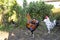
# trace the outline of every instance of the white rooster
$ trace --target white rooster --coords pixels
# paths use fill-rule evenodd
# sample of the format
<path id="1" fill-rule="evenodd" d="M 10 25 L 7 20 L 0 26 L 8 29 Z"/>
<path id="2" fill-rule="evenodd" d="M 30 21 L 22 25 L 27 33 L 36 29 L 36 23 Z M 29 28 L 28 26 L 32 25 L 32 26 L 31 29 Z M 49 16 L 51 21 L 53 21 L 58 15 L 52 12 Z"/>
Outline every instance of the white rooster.
<path id="1" fill-rule="evenodd" d="M 49 34 L 50 32 L 50 30 L 54 28 L 56 24 L 56 20 L 52 20 L 54 21 L 52 23 L 47 15 L 44 20 L 45 23 L 47 27 L 48 31 Z"/>

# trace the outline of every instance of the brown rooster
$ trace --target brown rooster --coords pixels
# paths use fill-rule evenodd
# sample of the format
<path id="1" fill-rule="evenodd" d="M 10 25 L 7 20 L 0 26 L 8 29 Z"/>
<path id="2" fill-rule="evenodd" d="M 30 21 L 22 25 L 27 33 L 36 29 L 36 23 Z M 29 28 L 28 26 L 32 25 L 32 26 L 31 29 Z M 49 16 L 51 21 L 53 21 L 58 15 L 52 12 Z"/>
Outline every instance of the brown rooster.
<path id="1" fill-rule="evenodd" d="M 39 21 L 35 19 L 31 19 L 30 15 L 28 13 L 27 16 L 27 21 L 26 26 L 31 32 L 33 36 L 34 39 L 34 34 L 33 33 L 35 30 L 39 25 Z"/>

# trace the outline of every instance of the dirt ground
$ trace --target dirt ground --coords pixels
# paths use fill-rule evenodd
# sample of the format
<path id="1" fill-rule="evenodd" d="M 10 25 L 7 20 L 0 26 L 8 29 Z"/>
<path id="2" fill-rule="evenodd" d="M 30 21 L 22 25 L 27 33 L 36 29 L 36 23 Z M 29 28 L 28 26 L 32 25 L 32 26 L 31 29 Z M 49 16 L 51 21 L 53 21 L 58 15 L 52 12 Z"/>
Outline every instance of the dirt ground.
<path id="1" fill-rule="evenodd" d="M 51 33 L 49 35 L 46 30 L 38 30 L 38 29 L 34 31 L 34 38 L 31 37 L 30 32 L 28 29 L 22 29 L 18 28 L 13 30 L 9 32 L 2 32 L 1 30 L 0 35 L 0 40 L 5 40 L 3 39 L 7 38 L 7 40 L 60 40 L 60 27 L 55 27 L 52 31 L 51 29 Z"/>

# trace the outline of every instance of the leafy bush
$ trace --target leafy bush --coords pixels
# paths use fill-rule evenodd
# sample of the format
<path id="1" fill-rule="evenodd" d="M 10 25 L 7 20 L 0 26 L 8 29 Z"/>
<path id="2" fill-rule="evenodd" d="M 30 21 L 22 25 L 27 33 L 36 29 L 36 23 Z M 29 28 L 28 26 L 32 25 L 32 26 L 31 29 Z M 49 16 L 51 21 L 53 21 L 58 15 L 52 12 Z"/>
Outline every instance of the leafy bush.
<path id="1" fill-rule="evenodd" d="M 43 2 L 32 2 L 27 6 L 26 0 L 24 0 L 23 7 L 23 8 L 17 4 L 16 0 L 8 1 L 10 0 L 4 0 L 6 1 L 2 0 L 3 1 L 0 0 L 1 5 L 0 6 L 0 12 L 2 15 L 2 19 L 4 22 L 3 21 L 3 26 L 0 26 L 0 29 L 5 30 L 3 29 L 10 30 L 14 28 L 11 26 L 12 25 L 8 23 L 9 16 L 10 17 L 15 13 L 12 11 L 15 11 L 17 16 L 17 20 L 19 20 L 17 22 L 19 26 L 24 28 L 26 24 L 27 20 L 26 19 L 26 14 L 29 13 L 30 13 L 31 17 L 31 18 L 35 18 L 39 20 L 43 20 L 43 19 L 46 15 L 50 16 L 52 12 L 51 10 L 53 6 L 51 5 L 46 4 Z M 6 11 L 7 9 L 7 13 Z M 5 24 L 6 26 L 4 26 Z M 9 3 L 8 4 L 8 2 L 9 2 Z M 8 5 L 9 4 L 11 5 Z M 14 19 L 13 18 L 13 20 L 14 20 Z M 7 24 L 8 25 L 6 25 L 6 24 Z"/>
<path id="2" fill-rule="evenodd" d="M 52 12 L 51 10 L 53 7 L 53 5 L 49 5 L 44 3 L 45 2 L 31 2 L 28 7 L 27 10 L 28 14 L 29 12 L 32 18 L 33 17 L 34 19 L 34 17 L 38 18 L 42 18 L 43 19 L 46 15 L 50 16 Z"/>

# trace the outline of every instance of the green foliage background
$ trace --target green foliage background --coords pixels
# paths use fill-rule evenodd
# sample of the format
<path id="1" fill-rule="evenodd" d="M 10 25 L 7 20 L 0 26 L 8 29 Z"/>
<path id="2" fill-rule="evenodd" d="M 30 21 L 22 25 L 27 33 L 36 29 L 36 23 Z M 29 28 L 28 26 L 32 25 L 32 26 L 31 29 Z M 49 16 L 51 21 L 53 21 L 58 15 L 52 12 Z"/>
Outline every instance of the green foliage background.
<path id="1" fill-rule="evenodd" d="M 28 12 L 30 14 L 32 19 L 35 18 L 41 21 L 42 20 L 43 20 L 46 15 L 51 16 L 52 15 L 52 11 L 51 10 L 53 7 L 53 5 L 44 4 L 46 3 L 44 2 L 39 1 L 41 2 L 36 1 L 38 2 L 30 2 L 30 4 L 28 5 L 26 0 L 23 1 L 23 7 L 21 7 L 21 6 L 17 4 L 16 0 L 0 0 L 0 15 L 2 15 L 0 21 L 0 29 L 4 30 L 4 29 L 8 30 L 6 29 L 10 30 L 14 28 L 15 27 L 10 24 L 8 18 L 9 20 L 9 16 L 10 17 L 14 14 L 16 13 L 16 20 L 15 21 L 18 25 L 18 27 L 25 28 L 26 22 L 27 22 L 26 15 Z M 14 20 L 14 19 L 13 18 L 13 20 Z"/>
<path id="2" fill-rule="evenodd" d="M 49 5 L 44 3 L 45 2 L 31 2 L 28 7 L 28 11 L 31 15 L 32 18 L 37 17 L 35 18 L 41 19 L 39 18 L 43 19 L 44 19 L 44 18 L 46 15 L 51 16 L 52 12 L 51 10 L 53 7 L 53 5 Z"/>

